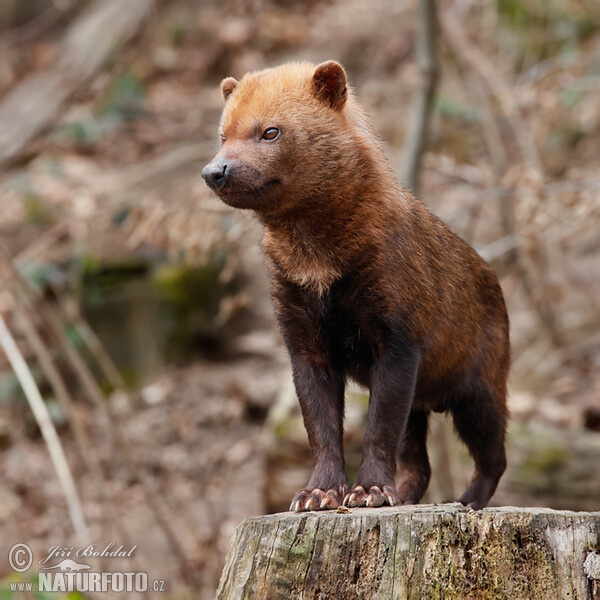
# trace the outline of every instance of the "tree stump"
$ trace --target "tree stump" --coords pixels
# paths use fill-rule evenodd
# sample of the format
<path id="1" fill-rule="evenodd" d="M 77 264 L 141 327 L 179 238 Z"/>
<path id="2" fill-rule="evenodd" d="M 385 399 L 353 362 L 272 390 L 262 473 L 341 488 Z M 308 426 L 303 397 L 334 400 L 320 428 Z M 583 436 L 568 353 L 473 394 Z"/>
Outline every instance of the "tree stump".
<path id="1" fill-rule="evenodd" d="M 448 598 L 473 599 L 600 599 L 600 512 L 575 512 L 533 508 L 489 508 L 476 512 L 456 504 L 353 509 L 348 512 L 284 513 L 246 519 L 239 526 L 232 540 L 217 595 L 218 600 L 249 599 L 272 600 L 355 599 L 376 600 Z"/>

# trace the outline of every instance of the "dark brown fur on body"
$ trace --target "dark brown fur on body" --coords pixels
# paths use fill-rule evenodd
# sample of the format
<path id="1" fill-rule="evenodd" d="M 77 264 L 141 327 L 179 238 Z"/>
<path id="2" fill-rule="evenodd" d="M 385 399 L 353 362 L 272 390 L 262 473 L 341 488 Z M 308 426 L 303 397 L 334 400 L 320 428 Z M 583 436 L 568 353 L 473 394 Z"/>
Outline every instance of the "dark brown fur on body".
<path id="1" fill-rule="evenodd" d="M 223 200 L 236 207 L 253 209 L 266 228 L 262 245 L 269 260 L 273 283 L 273 298 L 281 330 L 291 358 L 294 380 L 313 454 L 314 468 L 308 485 L 292 501 L 293 510 L 333 508 L 342 502 L 354 506 L 419 502 L 428 485 L 430 470 L 425 443 L 429 411 L 451 411 L 457 430 L 475 459 L 475 475 L 460 501 L 474 508 L 486 506 L 505 468 L 506 382 L 509 366 L 508 320 L 502 294 L 494 272 L 478 255 L 397 182 L 368 119 L 347 88 L 344 70 L 335 62 L 315 66 L 307 63 L 293 64 L 246 75 L 239 83 L 229 77 L 222 84 L 226 104 L 221 123 L 222 148 L 202 174 Z M 350 491 L 344 470 L 343 439 L 344 387 L 348 376 L 371 390 L 361 469 Z M 394 483 L 397 462 L 400 468 L 400 480 Z"/>

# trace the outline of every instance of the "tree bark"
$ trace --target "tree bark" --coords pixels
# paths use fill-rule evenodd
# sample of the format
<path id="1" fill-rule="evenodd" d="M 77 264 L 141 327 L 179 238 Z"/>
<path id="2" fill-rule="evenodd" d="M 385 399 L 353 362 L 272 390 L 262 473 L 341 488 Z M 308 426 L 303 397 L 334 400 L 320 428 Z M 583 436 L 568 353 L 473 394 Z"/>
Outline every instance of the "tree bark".
<path id="1" fill-rule="evenodd" d="M 355 509 L 348 512 L 284 513 L 247 519 L 239 526 L 233 538 L 217 595 L 218 600 L 262 598 L 270 600 L 293 599 L 395 600 L 408 598 L 515 599 L 545 598 L 600 599 L 600 512 L 591 513 L 508 507 L 471 511 L 457 504 L 368 509 Z"/>

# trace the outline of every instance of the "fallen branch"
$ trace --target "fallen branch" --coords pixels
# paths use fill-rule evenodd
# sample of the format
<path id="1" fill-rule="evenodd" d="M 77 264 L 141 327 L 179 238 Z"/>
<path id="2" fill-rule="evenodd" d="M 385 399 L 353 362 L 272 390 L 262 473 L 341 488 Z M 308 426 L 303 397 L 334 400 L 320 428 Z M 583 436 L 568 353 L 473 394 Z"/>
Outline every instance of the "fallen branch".
<path id="1" fill-rule="evenodd" d="M 86 396 L 96 407 L 104 417 L 109 431 L 132 477 L 141 484 L 144 491 L 144 497 L 157 524 L 162 531 L 170 547 L 173 554 L 178 560 L 184 578 L 191 582 L 195 582 L 195 575 L 189 564 L 182 547 L 170 524 L 164 505 L 160 502 L 156 487 L 150 477 L 143 472 L 133 458 L 130 447 L 122 433 L 110 410 L 106 399 L 87 364 L 68 338 L 65 332 L 62 320 L 56 310 L 47 303 L 41 303 L 39 307 L 39 313 L 50 331 L 58 342 L 69 364 L 73 370 Z M 27 297 L 34 292 L 23 278 L 16 268 L 5 245 L 0 241 L 0 255 L 4 256 L 7 267 L 14 277 L 15 288 Z"/>
<path id="2" fill-rule="evenodd" d="M 128 0 L 125 7 L 121 0 L 96 0 L 68 29 L 56 59 L 47 70 L 31 75 L 8 94 L 0 105 L 0 169 L 15 161 L 34 138 L 51 126 L 68 99 L 105 64 L 117 47 L 123 44 L 135 34 L 153 9 L 154 0 Z"/>
<path id="3" fill-rule="evenodd" d="M 50 385 L 59 404 L 66 417 L 82 456 L 94 480 L 103 500 L 103 506 L 107 511 L 125 545 L 131 546 L 130 538 L 125 524 L 118 514 L 115 507 L 114 496 L 109 487 L 100 462 L 91 443 L 81 419 L 73 407 L 74 402 L 47 346 L 37 331 L 32 319 L 28 306 L 16 305 L 16 317 L 29 346 L 35 355 L 37 361 L 46 379 Z"/>

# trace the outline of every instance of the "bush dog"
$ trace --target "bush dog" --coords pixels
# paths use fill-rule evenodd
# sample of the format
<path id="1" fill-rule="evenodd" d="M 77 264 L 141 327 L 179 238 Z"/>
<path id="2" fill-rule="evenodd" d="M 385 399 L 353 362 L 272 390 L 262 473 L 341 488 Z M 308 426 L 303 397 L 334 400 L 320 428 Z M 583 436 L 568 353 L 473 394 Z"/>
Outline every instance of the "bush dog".
<path id="1" fill-rule="evenodd" d="M 506 385 L 509 363 L 508 319 L 501 289 L 493 271 L 479 255 L 397 182 L 371 123 L 348 86 L 344 69 L 335 61 L 319 64 L 293 63 L 245 75 L 239 82 L 229 76 L 220 84 L 225 106 L 219 126 L 220 151 L 201 173 L 206 182 L 224 202 L 233 207 L 252 210 L 264 226 L 263 249 L 270 266 L 273 299 L 279 325 L 291 359 L 294 381 L 313 457 L 313 471 L 307 486 L 293 497 L 291 511 L 333 509 L 342 504 L 352 507 L 419 503 L 428 485 L 431 471 L 426 450 L 429 411 L 450 411 L 457 431 L 466 444 L 475 462 L 474 476 L 459 502 L 476 510 L 487 505 L 505 469 Z M 344 389 L 348 376 L 371 390 L 362 459 L 354 486 L 348 487 L 343 451 Z M 395 484 L 396 465 L 401 473 Z"/>

